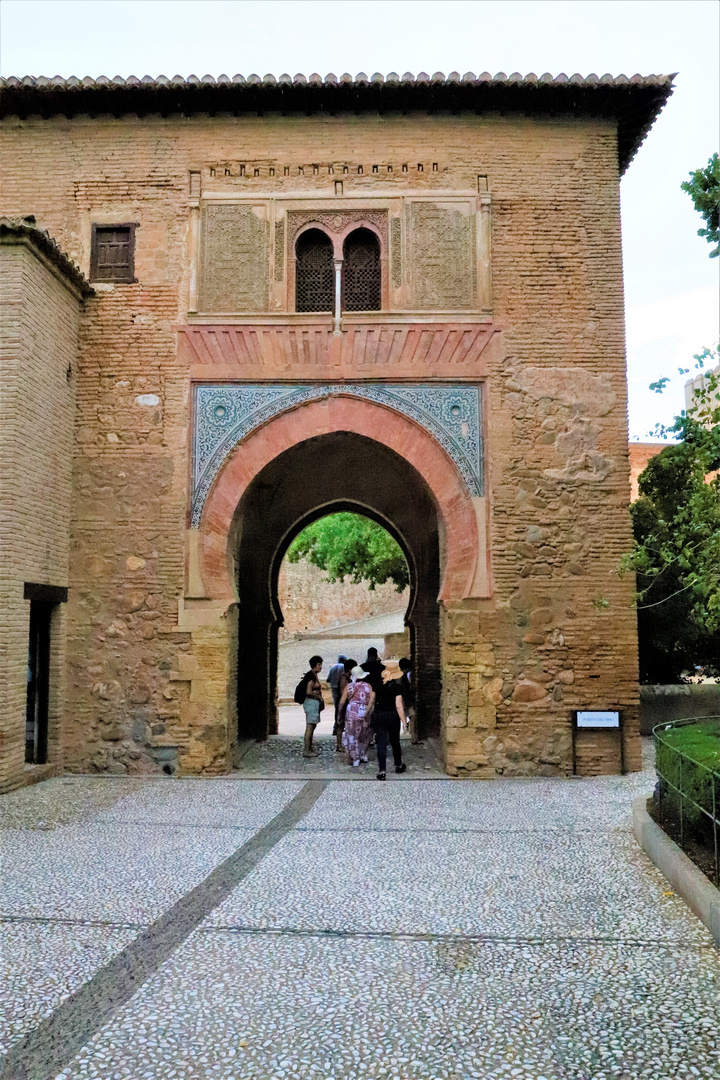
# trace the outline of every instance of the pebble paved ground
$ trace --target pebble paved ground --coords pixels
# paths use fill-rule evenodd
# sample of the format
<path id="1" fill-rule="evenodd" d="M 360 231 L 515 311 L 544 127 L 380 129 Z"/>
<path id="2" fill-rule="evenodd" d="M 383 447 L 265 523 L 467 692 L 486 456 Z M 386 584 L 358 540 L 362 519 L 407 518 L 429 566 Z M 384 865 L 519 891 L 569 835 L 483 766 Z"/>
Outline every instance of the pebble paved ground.
<path id="1" fill-rule="evenodd" d="M 357 768 L 350 768 L 345 753 L 336 751 L 336 739 L 332 736 L 333 710 L 329 707 L 325 709 L 315 732 L 313 744 L 319 755 L 314 759 L 304 759 L 302 736 L 305 730 L 305 715 L 301 706 L 287 706 L 279 709 L 279 735 L 270 737 L 264 742 L 247 741 L 240 749 L 241 756 L 237 776 L 261 778 L 289 777 L 300 779 L 313 778 L 375 781 L 378 765 L 372 749 L 369 762 Z M 388 749 L 389 781 L 404 782 L 413 777 L 442 779 L 446 775 L 432 740 L 413 747 L 409 737 L 403 734 L 401 740 L 403 759 L 408 767 L 408 772 L 398 777 L 393 772 L 392 752 Z"/>
<path id="2" fill-rule="evenodd" d="M 457 781 L 421 774 L 421 765 L 397 783 L 350 783 L 331 777 L 259 780 L 235 776 L 208 780 L 61 778 L 3 797 L 2 963 L 3 1003 L 1 1078 L 78 1080 L 241 1080 L 465 1080 L 675 1080 L 720 1078 L 720 963 L 708 934 L 636 845 L 630 831 L 630 801 L 652 787 L 652 773 L 591 780 Z"/>

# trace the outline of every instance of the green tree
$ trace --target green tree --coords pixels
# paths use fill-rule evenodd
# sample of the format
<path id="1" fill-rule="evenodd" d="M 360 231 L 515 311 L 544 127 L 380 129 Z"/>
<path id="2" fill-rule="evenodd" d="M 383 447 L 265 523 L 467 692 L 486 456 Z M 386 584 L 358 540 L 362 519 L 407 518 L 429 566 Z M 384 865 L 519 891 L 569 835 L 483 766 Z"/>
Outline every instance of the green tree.
<path id="1" fill-rule="evenodd" d="M 291 564 L 303 559 L 325 570 L 329 582 L 341 581 L 348 576 L 355 585 L 365 581 L 371 591 L 377 586 L 391 580 L 399 593 L 409 585 L 409 573 L 407 563 L 399 545 L 385 529 L 367 517 L 349 512 L 340 512 L 322 518 L 305 528 L 291 543 L 287 555 Z"/>
<path id="2" fill-rule="evenodd" d="M 639 479 L 639 497 L 631 507 L 635 544 L 633 552 L 624 560 L 623 568 L 636 571 L 641 681 L 646 682 L 678 681 L 699 663 L 709 673 L 720 674 L 720 474 L 710 475 L 720 468 L 720 375 L 710 370 L 692 408 L 678 416 L 670 427 L 659 426 L 654 434 L 678 439 L 652 458 Z M 717 350 L 705 350 L 695 357 L 699 371 L 720 360 Z M 651 388 L 661 391 L 668 380 L 663 378 Z"/>
<path id="3" fill-rule="evenodd" d="M 690 180 L 682 183 L 681 188 L 691 196 L 696 209 L 706 221 L 706 228 L 698 229 L 698 236 L 706 238 L 708 243 L 717 245 L 710 253 L 710 257 L 717 257 L 720 253 L 720 156 L 716 153 L 709 159 L 707 167 L 690 173 Z"/>

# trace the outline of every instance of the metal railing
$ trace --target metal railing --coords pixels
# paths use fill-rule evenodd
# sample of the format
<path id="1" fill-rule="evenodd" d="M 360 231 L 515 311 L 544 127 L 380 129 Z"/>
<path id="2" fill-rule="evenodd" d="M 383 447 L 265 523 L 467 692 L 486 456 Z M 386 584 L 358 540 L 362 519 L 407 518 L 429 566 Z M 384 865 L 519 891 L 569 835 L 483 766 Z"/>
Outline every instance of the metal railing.
<path id="1" fill-rule="evenodd" d="M 720 886 L 720 859 L 719 854 L 720 814 L 720 767 L 713 768 L 697 761 L 661 737 L 665 732 L 687 726 L 710 723 L 717 726 L 720 741 L 720 716 L 711 716 L 690 718 L 662 723 L 654 727 L 652 732 L 656 750 L 656 772 L 659 780 L 657 801 L 659 820 L 663 821 L 663 799 L 670 790 L 679 798 L 679 845 L 684 848 L 685 838 L 685 819 L 687 815 L 686 804 L 690 804 L 712 824 L 713 835 L 715 884 Z M 709 790 L 709 805 L 702 805 L 686 791 L 684 782 L 693 772 L 697 775 L 707 774 L 707 786 Z M 660 746 L 670 755 L 669 760 L 677 763 L 676 783 L 661 770 L 658 751 Z"/>

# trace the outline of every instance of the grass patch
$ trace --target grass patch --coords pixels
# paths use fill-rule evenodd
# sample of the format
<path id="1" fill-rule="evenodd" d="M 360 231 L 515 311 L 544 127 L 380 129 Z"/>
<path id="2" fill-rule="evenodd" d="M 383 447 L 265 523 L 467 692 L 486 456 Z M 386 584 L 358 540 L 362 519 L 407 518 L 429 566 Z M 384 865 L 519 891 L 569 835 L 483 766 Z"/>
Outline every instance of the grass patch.
<path id="1" fill-rule="evenodd" d="M 666 744 L 683 753 L 694 761 L 720 772 L 720 724 L 707 722 L 674 728 L 659 733 L 658 752 L 661 752 L 662 745 Z"/>

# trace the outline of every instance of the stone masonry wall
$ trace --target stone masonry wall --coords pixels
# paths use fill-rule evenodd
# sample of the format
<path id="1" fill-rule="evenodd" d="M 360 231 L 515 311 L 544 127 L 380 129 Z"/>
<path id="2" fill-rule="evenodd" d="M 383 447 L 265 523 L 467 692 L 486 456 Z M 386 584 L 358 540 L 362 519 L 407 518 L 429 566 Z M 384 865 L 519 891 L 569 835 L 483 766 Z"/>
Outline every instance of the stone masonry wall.
<path id="1" fill-rule="evenodd" d="M 6 242 L 0 244 L 0 541 L 0 604 L 3 614 L 0 624 L 0 791 L 22 781 L 25 757 L 25 726 L 30 602 L 24 599 L 24 583 L 68 586 L 72 452 L 80 302 L 36 250 L 24 243 Z M 62 764 L 62 741 L 59 730 L 64 704 L 66 618 L 61 605 L 55 608 L 51 629 L 51 661 L 48 762 Z"/>
<path id="2" fill-rule="evenodd" d="M 303 560 L 293 564 L 284 559 L 280 569 L 278 581 L 278 598 L 285 622 L 280 631 L 280 640 L 287 640 L 297 633 L 327 628 L 348 622 L 399 611 L 405 612 L 409 602 L 409 589 L 399 594 L 392 583 L 381 584 L 371 591 L 364 583 L 354 584 L 348 579 L 342 582 L 329 583 L 321 569 Z"/>
<path id="3" fill-rule="evenodd" d="M 504 341 L 488 362 L 485 386 L 492 599 L 451 604 L 444 614 L 443 669 L 449 771 L 479 775 L 569 771 L 569 724 L 574 707 L 620 707 L 626 715 L 628 764 L 638 767 L 636 636 L 631 580 L 616 577 L 617 560 L 630 543 L 624 331 L 616 138 L 613 123 L 558 118 L 418 116 L 109 118 L 9 121 L 4 127 L 2 153 L 14 165 L 4 180 L 1 211 L 12 214 L 32 213 L 87 272 L 91 222 L 137 222 L 136 285 L 103 286 L 88 304 L 82 334 L 74 475 L 70 696 L 65 735 L 67 766 L 75 769 L 220 771 L 229 765 L 221 731 L 233 641 L 219 613 L 215 632 L 178 623 L 178 601 L 185 587 L 185 535 L 188 500 L 189 372 L 178 359 L 172 326 L 187 319 L 190 276 L 188 259 L 189 173 L 209 162 L 248 160 L 433 161 L 440 167 L 412 175 L 414 190 L 475 187 L 478 173 L 487 175 L 492 199 L 493 317 Z M 587 735 L 578 743 L 578 767 L 585 772 L 616 771 L 616 749 L 609 739 Z M 369 169 L 346 183 L 346 194 L 357 195 L 411 182 L 398 170 L 383 180 Z M 291 180 L 297 191 L 333 184 L 307 172 Z M 213 662 L 194 689 L 212 633 L 219 635 Z M 431 361 L 397 375 L 433 378 Z M 191 726 L 201 706 L 208 709 L 203 735 Z"/>

